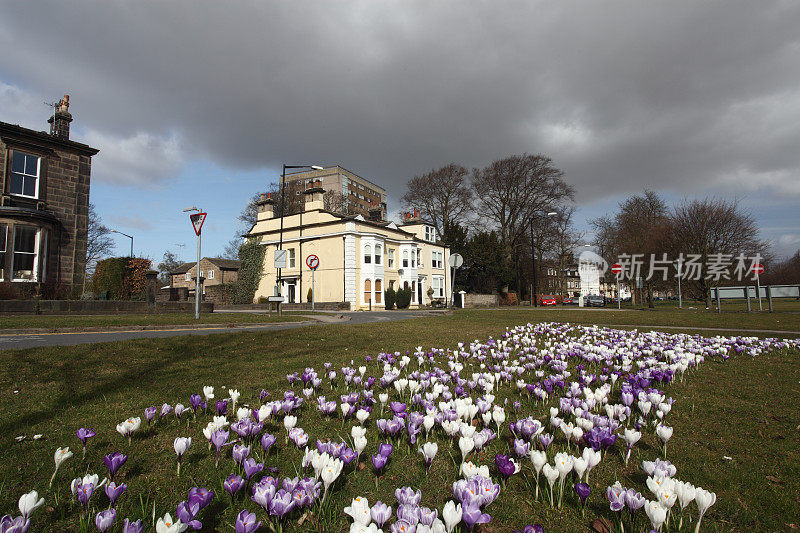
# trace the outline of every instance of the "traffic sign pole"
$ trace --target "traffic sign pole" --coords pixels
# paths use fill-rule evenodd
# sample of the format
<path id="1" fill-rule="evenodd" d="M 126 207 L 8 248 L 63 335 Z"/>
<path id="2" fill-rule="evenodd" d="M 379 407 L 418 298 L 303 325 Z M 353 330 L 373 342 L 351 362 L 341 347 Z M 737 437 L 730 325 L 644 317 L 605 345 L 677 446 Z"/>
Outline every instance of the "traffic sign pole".
<path id="1" fill-rule="evenodd" d="M 306 259 L 306 263 L 312 273 L 312 311 L 316 310 L 315 309 L 316 290 L 315 285 L 315 272 L 319 265 L 319 259 L 317 255 L 311 254 Z"/>
<path id="2" fill-rule="evenodd" d="M 611 266 L 611 271 L 616 275 L 617 287 L 617 291 L 618 309 L 621 309 L 621 303 L 620 282 L 620 278 L 622 271 L 622 264 L 616 263 Z"/>
<path id="3" fill-rule="evenodd" d="M 200 211 L 189 216 L 197 237 L 197 261 L 195 271 L 196 286 L 195 287 L 195 319 L 199 321 L 200 315 L 200 296 L 201 288 L 200 271 L 201 249 L 201 232 L 202 226 L 207 215 L 205 212 Z"/>

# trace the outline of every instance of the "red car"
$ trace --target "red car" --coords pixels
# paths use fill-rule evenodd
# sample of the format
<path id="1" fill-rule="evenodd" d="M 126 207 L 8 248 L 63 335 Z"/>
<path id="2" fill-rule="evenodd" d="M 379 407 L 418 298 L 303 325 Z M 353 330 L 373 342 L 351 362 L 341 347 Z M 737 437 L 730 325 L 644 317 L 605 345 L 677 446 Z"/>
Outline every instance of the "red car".
<path id="1" fill-rule="evenodd" d="M 578 303 L 576 300 L 571 297 L 564 297 L 562 300 L 562 305 L 577 305 Z"/>
<path id="2" fill-rule="evenodd" d="M 551 295 L 541 295 L 539 298 L 539 304 L 542 306 L 555 306 L 557 302 L 555 297 Z"/>

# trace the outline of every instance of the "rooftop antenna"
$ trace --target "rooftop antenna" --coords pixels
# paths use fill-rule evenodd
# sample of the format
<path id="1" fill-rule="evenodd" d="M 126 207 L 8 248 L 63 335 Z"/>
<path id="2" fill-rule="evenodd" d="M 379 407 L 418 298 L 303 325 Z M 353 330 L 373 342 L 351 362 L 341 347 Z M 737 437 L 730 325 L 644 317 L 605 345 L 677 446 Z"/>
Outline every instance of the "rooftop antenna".
<path id="1" fill-rule="evenodd" d="M 53 129 L 55 126 L 55 113 L 58 106 L 60 102 L 53 102 L 53 103 L 44 101 L 43 104 L 52 108 L 52 119 L 51 134 L 53 133 Z"/>

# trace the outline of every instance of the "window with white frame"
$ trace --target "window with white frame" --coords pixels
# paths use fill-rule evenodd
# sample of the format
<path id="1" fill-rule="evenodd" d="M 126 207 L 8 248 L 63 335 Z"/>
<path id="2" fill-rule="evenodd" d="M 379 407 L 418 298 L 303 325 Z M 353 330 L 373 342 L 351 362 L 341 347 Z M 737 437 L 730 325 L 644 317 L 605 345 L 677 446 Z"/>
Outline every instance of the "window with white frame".
<path id="1" fill-rule="evenodd" d="M 394 268 L 394 249 L 388 248 L 387 251 L 387 257 L 388 267 L 390 268 Z"/>
<path id="2" fill-rule="evenodd" d="M 376 265 L 381 265 L 382 263 L 382 245 L 378 244 L 375 245 L 374 261 Z"/>
<path id="3" fill-rule="evenodd" d="M 203 278 L 204 277 L 204 273 L 203 271 L 199 271 L 199 278 Z"/>
<path id="4" fill-rule="evenodd" d="M 5 271 L 6 259 L 7 242 L 8 228 L 8 224 L 0 224 L 0 281 L 5 281 L 6 277 Z"/>
<path id="5" fill-rule="evenodd" d="M 422 251 L 421 249 L 417 249 L 416 254 L 417 260 L 417 264 L 418 268 L 423 268 L 423 258 Z"/>
<path id="6" fill-rule="evenodd" d="M 288 251 L 288 268 L 295 268 L 296 262 L 295 257 L 295 250 L 294 248 L 290 248 L 286 251 Z"/>
<path id="7" fill-rule="evenodd" d="M 431 250 L 431 264 L 432 268 L 436 268 L 439 269 L 443 268 L 443 259 L 444 255 L 443 251 Z"/>
<path id="8" fill-rule="evenodd" d="M 416 250 L 411 250 L 411 268 L 416 268 Z"/>
<path id="9" fill-rule="evenodd" d="M 363 260 L 364 264 L 371 264 L 372 260 L 372 248 L 370 244 L 366 244 L 364 247 L 364 251 Z"/>
<path id="10" fill-rule="evenodd" d="M 434 227 L 430 226 L 425 226 L 425 240 L 426 240 L 430 242 L 435 242 L 436 240 L 436 230 Z"/>
<path id="11" fill-rule="evenodd" d="M 432 276 L 431 280 L 432 284 L 433 293 L 432 298 L 444 298 L 444 276 Z"/>
<path id="12" fill-rule="evenodd" d="M 185 281 L 187 281 L 187 282 L 191 281 L 191 276 L 190 272 L 186 272 L 185 275 Z"/>
<path id="13" fill-rule="evenodd" d="M 15 281 L 36 281 L 37 261 L 37 254 L 39 234 L 38 228 L 29 226 L 14 226 L 14 241 L 12 263 L 12 279 Z"/>
<path id="14" fill-rule="evenodd" d="M 208 271 L 208 279 L 214 279 L 214 276 L 215 272 L 212 268 L 212 270 Z"/>
<path id="15" fill-rule="evenodd" d="M 12 163 L 9 187 L 10 194 L 33 198 L 38 198 L 39 181 L 40 173 L 40 158 L 37 156 L 16 151 L 14 151 L 12 157 Z"/>
<path id="16" fill-rule="evenodd" d="M 409 254 L 408 250 L 403 250 L 402 257 L 402 267 L 404 268 L 408 268 L 409 264 Z"/>

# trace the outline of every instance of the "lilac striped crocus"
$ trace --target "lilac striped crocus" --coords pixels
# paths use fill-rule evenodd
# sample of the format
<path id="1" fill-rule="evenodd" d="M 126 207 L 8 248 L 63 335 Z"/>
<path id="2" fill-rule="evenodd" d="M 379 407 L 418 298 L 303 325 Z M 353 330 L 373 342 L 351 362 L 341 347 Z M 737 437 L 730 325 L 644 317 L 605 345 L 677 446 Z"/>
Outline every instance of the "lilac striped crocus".
<path id="1" fill-rule="evenodd" d="M 199 530 L 202 528 L 202 524 L 196 517 L 200 510 L 199 504 L 196 502 L 181 501 L 178 505 L 176 511 L 177 519 L 182 523 L 190 527 L 195 530 Z"/>
<path id="2" fill-rule="evenodd" d="M 131 522 L 129 518 L 125 518 L 123 525 L 122 533 L 140 533 L 143 531 L 144 527 L 141 520 L 132 521 Z"/>
<path id="3" fill-rule="evenodd" d="M 96 434 L 94 429 L 80 428 L 77 431 L 77 436 L 82 443 L 83 451 L 83 458 L 85 458 L 86 448 L 88 439 L 93 438 Z"/>
<path id="4" fill-rule="evenodd" d="M 223 483 L 224 488 L 230 495 L 232 498 L 245 484 L 245 482 L 241 476 L 235 474 L 231 474 Z"/>
<path id="5" fill-rule="evenodd" d="M 105 488 L 105 493 L 109 500 L 112 507 L 118 498 L 124 493 L 127 488 L 127 484 L 122 484 L 118 485 L 112 481 L 107 484 Z"/>
<path id="6" fill-rule="evenodd" d="M 194 487 L 189 490 L 187 501 L 190 503 L 197 503 L 201 509 L 202 509 L 209 505 L 214 496 L 214 492 L 209 489 L 202 487 Z"/>
<path id="7" fill-rule="evenodd" d="M 392 514 L 392 507 L 387 505 L 380 501 L 378 501 L 371 507 L 370 511 L 371 519 L 376 523 L 379 528 L 383 528 L 383 525 L 391 518 Z"/>
<path id="8" fill-rule="evenodd" d="M 95 524 L 99 532 L 103 533 L 107 531 L 113 527 L 116 517 L 116 511 L 112 508 L 98 513 L 95 518 Z"/>
<path id="9" fill-rule="evenodd" d="M 109 478 L 112 480 L 119 469 L 124 465 L 127 460 L 127 456 L 119 452 L 114 452 L 104 456 L 104 461 L 107 468 L 109 472 Z"/>
<path id="10" fill-rule="evenodd" d="M 236 517 L 235 526 L 235 533 L 250 533 L 254 532 L 260 528 L 261 522 L 257 520 L 255 513 L 250 513 L 246 510 L 242 510 Z"/>

